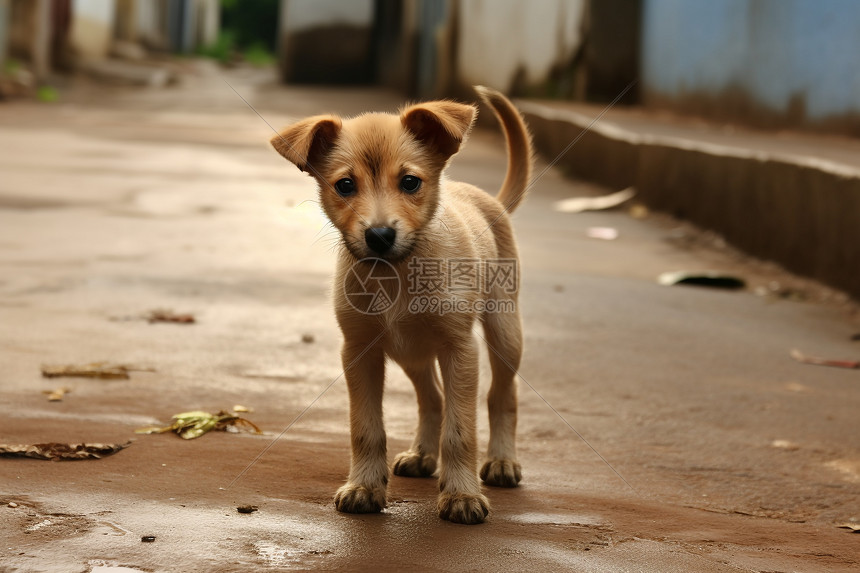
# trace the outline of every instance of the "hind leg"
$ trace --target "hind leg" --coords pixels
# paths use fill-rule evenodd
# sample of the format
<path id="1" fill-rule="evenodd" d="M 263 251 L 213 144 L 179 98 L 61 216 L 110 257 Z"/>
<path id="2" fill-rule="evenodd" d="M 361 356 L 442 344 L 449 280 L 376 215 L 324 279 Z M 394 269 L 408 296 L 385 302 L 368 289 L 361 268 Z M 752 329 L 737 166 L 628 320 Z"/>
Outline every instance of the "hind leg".
<path id="1" fill-rule="evenodd" d="M 518 311 L 511 313 L 488 313 L 484 320 L 484 330 L 489 349 L 489 356 L 492 372 L 492 384 L 487 398 L 490 424 L 490 436 L 487 453 L 487 458 L 480 472 L 481 479 L 488 485 L 503 487 L 516 487 L 522 478 L 521 469 L 516 453 L 517 391 L 516 378 L 522 352 L 522 327 Z"/>
<path id="2" fill-rule="evenodd" d="M 441 387 L 435 365 L 435 359 L 427 364 L 417 367 L 409 365 L 403 367 L 415 387 L 418 403 L 419 422 L 414 440 L 409 450 L 396 455 L 392 471 L 395 475 L 409 477 L 429 477 L 435 472 L 438 458 L 443 403 Z"/>

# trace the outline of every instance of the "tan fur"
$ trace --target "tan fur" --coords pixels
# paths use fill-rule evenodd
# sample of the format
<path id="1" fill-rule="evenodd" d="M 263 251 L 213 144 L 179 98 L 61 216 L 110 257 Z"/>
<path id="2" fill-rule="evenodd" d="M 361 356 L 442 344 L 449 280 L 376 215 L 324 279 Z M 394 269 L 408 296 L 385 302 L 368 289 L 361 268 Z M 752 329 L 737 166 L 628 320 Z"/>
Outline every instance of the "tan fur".
<path id="1" fill-rule="evenodd" d="M 488 396 L 491 438 L 480 476 L 487 485 L 514 487 L 522 479 L 515 446 L 517 405 L 515 377 L 522 351 L 521 321 L 516 306 L 517 294 L 496 286 L 489 292 L 437 293 L 447 302 L 466 303 L 468 310 L 446 313 L 415 312 L 411 305 L 418 295 L 409 291 L 410 263 L 421 260 L 474 259 L 484 261 L 518 258 L 508 212 L 518 207 L 531 176 L 532 144 L 521 116 L 502 94 L 478 86 L 477 91 L 499 118 L 507 137 L 509 166 L 497 199 L 470 184 L 448 181 L 443 174 L 448 162 L 466 140 L 477 111 L 473 106 L 447 101 L 420 103 L 402 109 L 399 115 L 372 113 L 349 119 L 318 115 L 288 127 L 271 141 L 279 153 L 318 180 L 323 210 L 341 233 L 344 247 L 339 255 L 334 292 L 335 313 L 344 336 L 342 358 L 350 399 L 351 467 L 348 479 L 335 496 L 336 509 L 347 512 L 375 512 L 385 507 L 389 471 L 386 458 L 386 438 L 382 418 L 382 399 L 386 356 L 401 366 L 415 385 L 420 420 L 412 447 L 394 457 L 393 472 L 401 476 L 426 477 L 439 470 L 438 513 L 447 520 L 469 524 L 482 522 L 490 509 L 479 483 L 477 433 L 478 346 L 471 328 L 480 319 L 489 348 L 493 382 Z M 366 314 L 355 309 L 345 295 L 363 288 L 353 269 L 369 268 L 378 257 L 392 265 L 400 279 L 399 290 L 386 293 L 397 301 L 382 314 Z M 397 231 L 393 246 L 381 257 L 370 249 L 364 235 L 370 227 L 388 227 Z M 478 312 L 475 304 L 491 299 L 512 302 L 514 312 Z M 398 188 L 405 174 L 420 178 L 423 186 L 413 195 Z M 355 181 L 355 194 L 344 198 L 334 190 L 337 182 L 345 177 Z M 442 280 L 457 281 L 461 276 L 447 276 L 447 266 Z"/>

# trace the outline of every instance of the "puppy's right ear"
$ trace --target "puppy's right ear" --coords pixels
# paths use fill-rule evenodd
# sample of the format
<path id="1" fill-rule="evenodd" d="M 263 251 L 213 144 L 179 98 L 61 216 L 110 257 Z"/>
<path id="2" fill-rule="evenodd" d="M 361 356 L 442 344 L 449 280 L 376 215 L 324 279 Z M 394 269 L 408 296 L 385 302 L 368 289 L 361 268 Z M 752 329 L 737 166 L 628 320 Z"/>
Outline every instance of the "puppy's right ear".
<path id="1" fill-rule="evenodd" d="M 401 110 L 401 124 L 420 141 L 442 156 L 447 161 L 449 157 L 456 153 L 466 139 L 474 121 L 477 111 L 474 106 L 448 101 L 435 101 L 416 104 Z"/>
<path id="2" fill-rule="evenodd" d="M 331 115 L 321 115 L 307 118 L 293 125 L 286 128 L 277 135 L 271 138 L 270 143 L 284 158 L 293 163 L 302 171 L 315 170 L 315 166 L 327 155 L 339 135 L 342 125 L 341 119 Z"/>

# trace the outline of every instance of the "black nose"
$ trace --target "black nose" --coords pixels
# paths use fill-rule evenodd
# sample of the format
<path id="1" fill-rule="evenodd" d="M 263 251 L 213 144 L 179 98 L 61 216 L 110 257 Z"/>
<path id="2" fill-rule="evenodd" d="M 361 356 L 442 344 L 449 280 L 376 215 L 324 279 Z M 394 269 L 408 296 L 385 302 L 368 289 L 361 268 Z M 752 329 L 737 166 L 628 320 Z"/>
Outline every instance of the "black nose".
<path id="1" fill-rule="evenodd" d="M 370 249 L 378 254 L 383 254 L 392 248 L 394 244 L 396 235 L 395 229 L 388 227 L 376 227 L 374 228 L 368 228 L 365 233 L 365 239 L 367 244 Z"/>

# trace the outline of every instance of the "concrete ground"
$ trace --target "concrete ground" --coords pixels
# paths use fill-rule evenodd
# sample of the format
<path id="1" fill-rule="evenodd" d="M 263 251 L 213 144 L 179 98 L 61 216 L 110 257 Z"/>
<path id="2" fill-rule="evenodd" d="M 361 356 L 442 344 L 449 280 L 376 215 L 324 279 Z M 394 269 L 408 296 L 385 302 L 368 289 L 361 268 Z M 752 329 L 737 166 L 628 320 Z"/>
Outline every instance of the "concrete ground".
<path id="1" fill-rule="evenodd" d="M 486 524 L 470 527 L 441 522 L 434 513 L 435 480 L 392 478 L 388 509 L 381 515 L 339 515 L 330 500 L 348 472 L 347 398 L 339 361 L 340 336 L 328 301 L 337 237 L 319 213 L 313 183 L 266 146 L 271 129 L 233 92 L 228 82 L 276 127 L 313 112 L 397 108 L 396 96 L 379 91 L 277 87 L 265 73 L 247 70 L 221 71 L 191 62 L 179 86 L 159 91 L 115 90 L 84 84 L 72 86 L 59 104 L 3 103 L 0 114 L 0 443 L 92 442 L 133 444 L 111 457 L 83 462 L 0 459 L 0 571 L 246 571 L 250 570 L 497 571 L 856 571 L 860 566 L 860 537 L 837 525 L 860 522 L 860 371 L 800 364 L 789 357 L 792 348 L 827 357 L 858 359 L 858 315 L 837 293 L 732 252 L 692 228 L 652 214 L 643 221 L 618 210 L 568 215 L 551 210 L 558 198 L 609 192 L 547 171 L 514 218 L 521 250 L 526 351 L 521 370 L 519 444 L 524 480 L 519 489 L 485 489 L 493 508 Z M 178 411 L 230 409 L 236 403 L 254 409 L 245 416 L 265 430 L 265 435 L 214 433 L 187 442 L 173 435 L 134 435 L 138 427 L 164 423 Z M 500 183 L 506 157 L 496 131 L 478 131 L 455 161 L 450 175 L 495 191 Z M 390 457 L 408 446 L 416 417 L 414 394 L 403 373 L 391 367 L 385 400 Z M 657 274 L 676 269 L 715 269 L 744 276 L 751 288 L 740 292 L 659 286 Z M 40 365 L 97 361 L 138 365 L 129 380 L 43 379 Z M 158 307 L 196 315 L 195 325 L 150 324 L 139 316 Z M 618 228 L 618 240 L 601 241 L 585 236 L 593 225 Z M 61 402 L 48 402 L 42 392 L 62 385 L 72 389 Z M 488 434 L 483 407 L 478 425 L 483 442 Z M 239 514 L 242 505 L 259 506 L 255 513 Z M 484 355 L 482 395 L 489 383 Z"/>

